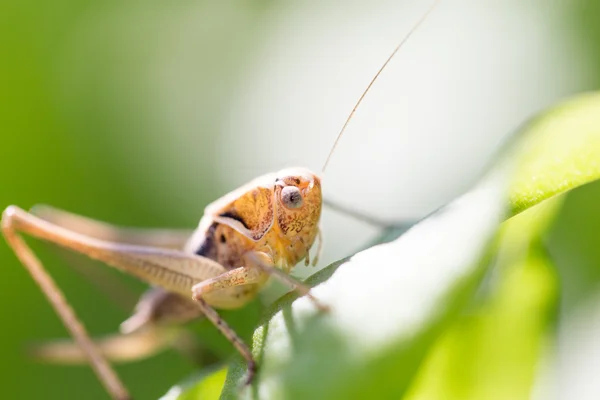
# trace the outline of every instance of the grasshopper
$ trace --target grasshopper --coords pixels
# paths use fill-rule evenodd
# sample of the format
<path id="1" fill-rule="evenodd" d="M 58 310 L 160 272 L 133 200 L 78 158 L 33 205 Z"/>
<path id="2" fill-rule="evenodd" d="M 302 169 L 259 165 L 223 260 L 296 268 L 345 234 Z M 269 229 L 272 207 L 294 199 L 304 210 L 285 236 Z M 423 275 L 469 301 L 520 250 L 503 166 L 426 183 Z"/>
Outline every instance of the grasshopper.
<path id="1" fill-rule="evenodd" d="M 319 224 L 322 208 L 321 177 L 307 169 L 293 168 L 262 176 L 208 205 L 196 230 L 190 235 L 177 231 L 153 230 L 133 230 L 110 225 L 46 206 L 39 206 L 28 212 L 16 206 L 7 206 L 2 215 L 1 228 L 7 242 L 43 292 L 112 398 L 122 400 L 132 398 L 110 365 L 106 353 L 93 341 L 56 284 L 20 235 L 26 234 L 100 261 L 153 285 L 140 299 L 132 316 L 121 325 L 122 333 L 140 332 L 162 324 L 179 324 L 204 316 L 227 338 L 248 363 L 247 383 L 251 382 L 258 368 L 250 349 L 214 310 L 240 308 L 253 299 L 270 276 L 290 286 L 301 295 L 309 297 L 318 309 L 326 312 L 327 308 L 311 295 L 308 287 L 288 275 L 292 268 L 302 260 L 309 264 L 311 248 L 317 240 L 321 248 Z M 397 52 L 437 5 L 436 0 L 394 50 L 373 78 L 355 105 L 340 131 L 323 167 L 323 173 L 345 129 L 367 92 Z M 319 249 L 312 262 L 318 258 Z"/>

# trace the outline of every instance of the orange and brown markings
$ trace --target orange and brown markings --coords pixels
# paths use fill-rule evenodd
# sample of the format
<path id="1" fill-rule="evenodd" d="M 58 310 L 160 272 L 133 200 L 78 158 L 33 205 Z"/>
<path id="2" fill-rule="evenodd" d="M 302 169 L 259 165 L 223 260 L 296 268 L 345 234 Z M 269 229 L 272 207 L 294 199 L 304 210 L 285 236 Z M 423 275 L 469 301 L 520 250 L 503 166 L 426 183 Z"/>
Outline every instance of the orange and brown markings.
<path id="1" fill-rule="evenodd" d="M 271 227 L 273 223 L 274 210 L 273 205 L 273 193 L 272 188 L 262 187 L 257 187 L 248 191 L 240 196 L 221 211 L 220 216 L 230 218 L 239 222 L 244 228 L 248 230 L 251 238 L 255 240 L 260 240 Z"/>
<path id="2" fill-rule="evenodd" d="M 294 209 L 287 208 L 281 203 L 280 196 L 282 187 L 275 187 L 276 197 L 278 199 L 277 210 L 277 219 L 279 227 L 283 233 L 289 237 L 293 237 L 301 233 L 315 233 L 313 228 L 317 225 L 320 218 L 321 206 L 321 200 L 320 182 L 317 178 L 312 183 L 301 179 L 297 177 L 288 177 L 283 180 L 286 185 L 292 185 L 299 188 L 303 197 L 303 203 L 302 207 Z"/>
<path id="3" fill-rule="evenodd" d="M 285 185 L 298 187 L 302 193 L 303 203 L 301 207 L 292 209 L 287 207 L 282 203 L 281 198 L 282 186 L 275 186 L 276 212 L 276 222 L 273 231 L 278 233 L 279 237 L 286 239 L 284 240 L 280 239 L 277 243 L 280 255 L 286 255 L 285 259 L 279 260 L 284 269 L 290 269 L 300 261 L 306 257 L 310 248 L 314 242 L 319 230 L 318 225 L 320 219 L 322 198 L 320 180 L 316 177 L 311 181 L 294 176 L 290 176 L 282 179 Z"/>
<path id="4" fill-rule="evenodd" d="M 215 260 L 229 270 L 245 265 L 244 256 L 250 252 L 258 252 L 266 254 L 269 259 L 268 264 L 287 270 L 291 269 L 300 261 L 305 258 L 317 235 L 321 209 L 321 189 L 320 180 L 313 175 L 307 177 L 290 175 L 284 175 L 274 180 L 270 175 L 268 180 L 252 186 L 248 186 L 229 195 L 229 201 L 213 204 L 210 210 L 213 216 L 213 222 L 206 231 L 206 237 L 203 244 L 197 253 Z M 289 186 L 297 187 L 302 195 L 302 203 L 299 207 L 289 208 L 282 201 L 282 190 Z"/>

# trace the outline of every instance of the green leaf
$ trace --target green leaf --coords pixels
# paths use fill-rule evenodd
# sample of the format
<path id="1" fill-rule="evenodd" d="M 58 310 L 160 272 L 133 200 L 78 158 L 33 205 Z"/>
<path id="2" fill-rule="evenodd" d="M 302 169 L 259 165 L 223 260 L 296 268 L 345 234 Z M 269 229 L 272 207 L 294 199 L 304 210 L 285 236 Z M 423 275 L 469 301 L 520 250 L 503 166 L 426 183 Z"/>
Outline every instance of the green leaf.
<path id="1" fill-rule="evenodd" d="M 227 368 L 221 368 L 216 370 L 208 368 L 188 379 L 182 383 L 174 386 L 159 400 L 193 400 L 197 399 L 210 400 L 215 400 L 219 398 L 227 373 Z"/>
<path id="2" fill-rule="evenodd" d="M 505 180 L 496 175 L 414 227 L 396 241 L 373 247 L 356 255 L 339 267 L 327 281 L 314 289 L 314 295 L 331 307 L 332 311 L 326 315 L 316 312 L 308 299 L 303 298 L 286 307 L 255 332 L 254 350 L 261 366 L 260 375 L 254 388 L 259 398 L 330 399 L 400 396 L 407 389 L 420 361 L 449 318 L 458 312 L 475 289 L 486 264 L 486 249 L 504 215 L 505 201 L 501 194 L 506 191 Z M 231 372 L 222 398 L 233 398 L 239 390 L 239 376 Z M 243 370 L 238 364 L 235 371 Z"/>
<path id="3" fill-rule="evenodd" d="M 446 399 L 530 399 L 540 363 L 553 340 L 553 331 L 558 302 L 558 279 L 555 268 L 542 245 L 541 238 L 554 218 L 561 202 L 553 201 L 524 213 L 512 219 L 503 226 L 494 277 L 489 295 L 469 308 L 453 323 L 436 343 L 427 357 L 407 397 L 409 400 Z"/>
<path id="4" fill-rule="evenodd" d="M 246 388 L 242 397 L 266 399 L 297 399 L 402 398 L 412 386 L 424 360 L 444 333 L 451 336 L 469 304 L 473 305 L 482 278 L 488 270 L 495 249 L 491 245 L 502 221 L 559 194 L 600 178 L 600 94 L 595 93 L 581 96 L 549 110 L 530 122 L 507 145 L 485 177 L 473 190 L 433 214 L 404 233 L 391 230 L 381 237 L 383 242 L 403 234 L 392 242 L 375 246 L 328 267 L 308 280 L 315 286 L 314 295 L 332 307 L 329 314 L 319 314 L 306 298 L 295 300 L 290 294 L 278 302 L 254 335 L 253 351 L 260 364 L 260 371 L 251 388 Z M 503 286 L 525 290 L 528 282 L 542 282 L 538 292 L 521 299 L 530 302 L 532 313 L 536 303 L 548 309 L 553 301 L 553 279 L 549 273 L 549 262 L 540 251 L 522 261 L 513 259 L 514 268 L 487 303 L 491 314 L 481 317 L 477 328 L 462 332 L 459 339 L 481 335 L 495 320 L 494 313 L 507 320 L 519 317 L 514 313 L 516 304 L 505 299 Z M 221 398 L 238 398 L 246 365 L 239 358 L 231 365 Z M 538 344 L 548 322 L 547 318 L 528 322 L 532 340 Z M 481 390 L 472 389 L 471 395 L 488 394 L 493 388 L 486 386 Z M 527 354 L 528 367 L 539 352 Z M 453 358 L 454 344 L 446 344 L 449 354 Z M 504 367 L 502 360 L 494 358 L 494 364 Z M 540 224 L 538 231 L 543 233 L 547 224 Z M 524 388 L 531 379 L 531 373 L 523 382 Z M 463 387 L 469 380 L 460 378 Z M 483 359 L 471 359 L 475 364 Z"/>
<path id="5" fill-rule="evenodd" d="M 510 186 L 509 194 L 510 206 L 514 215 L 547 199 L 587 183 L 594 181 L 600 177 L 600 92 L 595 92 L 576 97 L 543 113 L 525 126 L 514 142 L 514 147 L 508 153 L 509 162 L 515 162 L 516 173 Z"/>

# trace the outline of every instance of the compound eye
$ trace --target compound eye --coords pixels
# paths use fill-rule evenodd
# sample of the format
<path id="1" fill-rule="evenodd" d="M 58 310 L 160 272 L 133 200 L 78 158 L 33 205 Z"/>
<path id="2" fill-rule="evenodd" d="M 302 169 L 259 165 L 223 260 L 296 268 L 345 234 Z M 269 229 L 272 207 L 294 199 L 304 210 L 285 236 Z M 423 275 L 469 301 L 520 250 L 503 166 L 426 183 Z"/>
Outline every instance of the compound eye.
<path id="1" fill-rule="evenodd" d="M 284 206 L 288 208 L 293 209 L 301 207 L 303 203 L 303 199 L 301 194 L 300 189 L 294 186 L 287 186 L 282 189 L 281 194 L 281 200 Z"/>

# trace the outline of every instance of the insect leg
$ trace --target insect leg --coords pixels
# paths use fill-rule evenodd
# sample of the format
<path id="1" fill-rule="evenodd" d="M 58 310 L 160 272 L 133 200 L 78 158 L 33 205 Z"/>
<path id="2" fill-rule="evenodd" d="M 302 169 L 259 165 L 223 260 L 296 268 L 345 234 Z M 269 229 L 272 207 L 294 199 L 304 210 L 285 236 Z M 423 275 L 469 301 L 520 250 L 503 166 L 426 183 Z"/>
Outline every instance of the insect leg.
<path id="1" fill-rule="evenodd" d="M 209 306 L 205 300 L 201 297 L 195 297 L 195 298 L 207 319 L 211 321 L 222 334 L 233 344 L 236 349 L 242 356 L 246 360 L 248 369 L 248 375 L 246 381 L 247 385 L 251 383 L 256 373 L 257 365 L 249 348 L 230 326 L 225 322 L 213 308 Z"/>
<path id="2" fill-rule="evenodd" d="M 110 365 L 90 338 L 87 332 L 66 300 L 63 294 L 56 284 L 46 271 L 39 260 L 18 234 L 14 226 L 15 210 L 9 207 L 4 211 L 2 219 L 2 231 L 8 243 L 22 263 L 36 282 L 76 341 L 85 352 L 90 364 L 102 383 L 113 398 L 120 400 L 130 399 L 130 395 Z"/>
<path id="3" fill-rule="evenodd" d="M 18 207 L 10 206 L 4 211 L 3 222 L 6 226 L 9 236 L 14 236 L 17 231 L 48 241 L 105 263 L 122 271 L 137 277 L 148 283 L 160 286 L 167 290 L 188 296 L 192 287 L 196 283 L 224 272 L 225 268 L 216 262 L 206 258 L 174 250 L 146 246 L 132 245 L 100 240 L 60 227 L 26 212 Z"/>
<path id="4" fill-rule="evenodd" d="M 146 229 L 121 227 L 68 212 L 51 206 L 41 204 L 33 207 L 30 213 L 53 224 L 72 231 L 102 240 L 130 244 L 175 249 L 183 249 L 187 241 L 192 235 L 194 231 L 187 229 Z M 123 310 L 129 312 L 138 301 L 139 294 L 109 271 L 96 265 L 90 265 L 87 260 L 75 258 L 69 253 L 60 252 L 64 257 L 65 264 L 87 280 L 108 298 Z"/>
<path id="5" fill-rule="evenodd" d="M 112 362 L 125 363 L 148 358 L 167 348 L 172 347 L 179 338 L 179 331 L 175 329 L 161 329 L 157 327 L 152 329 L 147 329 L 129 334 L 114 334 L 95 339 L 94 341 L 104 357 Z M 77 344 L 69 340 L 57 340 L 33 345 L 29 350 L 32 356 L 43 361 L 57 364 L 72 365 L 78 365 L 86 362 L 86 355 Z"/>
<path id="6" fill-rule="evenodd" d="M 238 286 L 260 284 L 266 281 L 268 277 L 262 270 L 255 268 L 241 267 L 226 272 L 218 276 L 199 283 L 192 288 L 193 298 L 197 301 L 205 315 L 216 327 L 234 346 L 246 361 L 248 366 L 248 376 L 245 384 L 250 384 L 256 372 L 256 363 L 250 350 L 240 337 L 235 332 L 219 315 L 209 304 L 230 303 L 231 294 L 226 293 L 228 289 Z"/>
<path id="7" fill-rule="evenodd" d="M 128 244 L 148 246 L 175 249 L 182 249 L 194 231 L 189 229 L 135 228 L 122 227 L 85 217 L 46 205 L 41 204 L 33 207 L 30 211 L 30 213 L 53 224 L 78 233 L 93 237 L 97 239 Z"/>
<path id="8" fill-rule="evenodd" d="M 122 333 L 114 334 L 92 339 L 100 350 L 104 357 L 112 363 L 127 363 L 134 362 L 152 357 L 168 349 L 173 348 L 198 366 L 206 365 L 206 359 L 213 357 L 200 344 L 197 337 L 187 330 L 174 327 L 166 327 L 152 326 L 136 332 L 124 334 Z M 31 358 L 44 362 L 63 365 L 80 365 L 88 363 L 86 354 L 76 342 L 68 339 L 61 339 L 28 345 L 27 351 Z"/>
<path id="9" fill-rule="evenodd" d="M 266 254 L 257 252 L 251 252 L 246 257 L 252 264 L 261 269 L 268 274 L 279 280 L 279 281 L 292 287 L 300 296 L 307 296 L 319 310 L 325 312 L 329 311 L 329 307 L 323 304 L 310 293 L 310 287 L 292 277 L 278 268 L 274 267 L 270 261 L 270 259 Z"/>
<path id="10" fill-rule="evenodd" d="M 137 277 L 149 283 L 161 286 L 167 290 L 187 296 L 195 283 L 220 274 L 226 270 L 220 264 L 208 259 L 174 250 L 124 244 L 99 240 L 61 227 L 35 216 L 15 206 L 10 206 L 3 212 L 1 225 L 3 234 L 15 253 L 49 301 L 73 337 L 85 353 L 93 369 L 112 397 L 116 399 L 129 399 L 129 394 L 106 360 L 93 342 L 67 302 L 63 294 L 36 257 L 20 236 L 21 232 L 86 255 Z"/>

